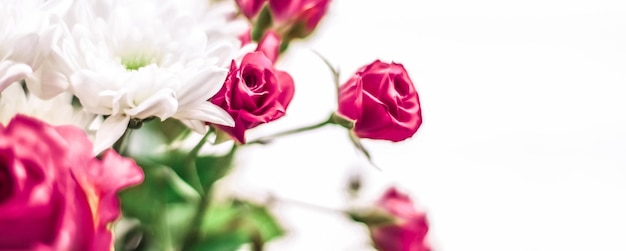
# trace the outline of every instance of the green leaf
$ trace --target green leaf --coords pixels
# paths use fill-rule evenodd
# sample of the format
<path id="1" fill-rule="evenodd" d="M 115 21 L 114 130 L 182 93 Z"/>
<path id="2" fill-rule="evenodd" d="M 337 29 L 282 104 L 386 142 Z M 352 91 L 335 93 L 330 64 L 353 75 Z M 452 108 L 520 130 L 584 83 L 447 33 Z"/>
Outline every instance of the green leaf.
<path id="1" fill-rule="evenodd" d="M 196 204 L 188 203 L 167 203 L 164 216 L 165 220 L 165 225 L 169 233 L 170 237 L 174 243 L 182 243 L 188 230 L 189 224 L 192 224 L 191 220 L 192 221 L 196 212 L 197 206 Z"/>
<path id="2" fill-rule="evenodd" d="M 364 155 L 371 165 L 378 169 L 378 170 L 382 170 L 374 163 L 371 156 L 369 152 L 364 146 L 361 142 L 359 137 L 352 131 L 349 131 L 349 137 L 353 145 L 358 150 Z"/>
<path id="3" fill-rule="evenodd" d="M 191 130 L 186 125 L 182 124 L 179 120 L 173 119 L 168 119 L 159 123 L 159 130 L 166 140 L 167 143 L 170 143 L 178 139 L 185 137 L 191 133 Z"/>
<path id="4" fill-rule="evenodd" d="M 218 180 L 223 177 L 227 175 L 232 168 L 236 149 L 234 145 L 233 148 L 226 155 L 216 156 L 210 155 L 202 156 L 198 156 L 195 161 L 196 169 L 197 167 L 198 176 L 204 188 L 209 188 Z"/>
<path id="5" fill-rule="evenodd" d="M 251 235 L 256 234 L 260 234 L 263 242 L 266 242 L 272 239 L 280 236 L 284 234 L 284 230 L 279 224 L 266 207 L 258 205 L 253 204 L 249 202 L 239 202 L 240 206 L 243 216 L 241 224 L 243 228 L 248 230 Z"/>
<path id="6" fill-rule="evenodd" d="M 284 234 L 285 230 L 281 227 L 266 207 L 250 204 L 248 204 L 249 220 L 250 228 L 258 230 L 263 242 L 267 242 L 271 240 Z"/>
<path id="7" fill-rule="evenodd" d="M 147 246 L 158 246 L 162 251 L 164 247 L 170 247 L 180 242 L 180 237 L 177 233 L 182 232 L 181 230 L 187 227 L 188 221 L 197 206 L 199 195 L 169 167 L 161 164 L 139 158 L 135 160 L 144 169 L 144 182 L 138 186 L 132 187 L 123 191 L 120 193 L 122 212 L 127 217 L 139 219 L 142 228 L 145 229 L 150 242 Z"/>
<path id="8" fill-rule="evenodd" d="M 327 58 L 326 58 L 318 52 L 317 51 L 313 51 L 325 64 L 331 72 L 332 73 L 333 81 L 335 88 L 336 94 L 338 94 L 340 85 L 340 73 L 339 69 L 333 66 Z"/>
<path id="9" fill-rule="evenodd" d="M 229 202 L 212 205 L 202 223 L 201 228 L 202 237 L 200 242 L 205 243 L 207 239 L 212 240 L 216 236 L 227 234 L 246 237 L 241 240 L 240 245 L 247 243 L 251 243 L 254 250 L 259 250 L 258 247 L 262 247 L 265 243 L 284 234 L 284 230 L 272 215 L 266 207 L 243 201 L 231 201 Z"/>
<path id="10" fill-rule="evenodd" d="M 189 248 L 183 251 L 233 251 L 238 249 L 244 244 L 248 242 L 248 237 L 245 233 L 241 232 L 227 232 L 229 233 L 224 233 L 212 235 L 193 245 Z"/>
<path id="11" fill-rule="evenodd" d="M 369 226 L 375 226 L 382 225 L 395 224 L 397 220 L 394 216 L 387 212 L 377 208 L 370 208 L 366 209 L 354 210 L 348 213 L 348 215 L 352 220 L 363 223 Z"/>

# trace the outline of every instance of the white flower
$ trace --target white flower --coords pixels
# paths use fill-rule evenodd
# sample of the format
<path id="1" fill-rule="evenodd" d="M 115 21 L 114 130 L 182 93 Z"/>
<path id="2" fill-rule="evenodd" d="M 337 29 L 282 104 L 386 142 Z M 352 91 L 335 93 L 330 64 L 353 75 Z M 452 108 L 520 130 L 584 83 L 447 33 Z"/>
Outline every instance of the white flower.
<path id="1" fill-rule="evenodd" d="M 18 81 L 8 86 L 0 94 L 0 124 L 6 125 L 16 114 L 21 114 L 33 117 L 53 125 L 72 125 L 77 127 L 88 133 L 90 125 L 94 122 L 95 116 L 83 110 L 72 105 L 72 95 L 68 93 L 63 93 L 48 100 L 43 100 L 35 96 L 30 93 L 26 93 L 24 87 Z"/>
<path id="2" fill-rule="evenodd" d="M 208 1 L 197 0 L 177 1 L 160 1 L 139 0 L 135 1 L 78 1 L 68 18 L 72 36 L 62 41 L 60 47 L 54 48 L 55 64 L 61 66 L 71 82 L 71 90 L 78 98 L 87 111 L 107 116 L 97 132 L 94 149 L 98 152 L 110 146 L 123 135 L 131 119 L 141 120 L 153 117 L 178 119 L 199 133 L 206 133 L 206 122 L 231 126 L 235 124 L 232 118 L 225 110 L 207 101 L 222 87 L 228 69 L 228 65 L 238 52 L 240 44 L 237 38 L 239 26 L 229 20 L 229 13 L 219 9 L 212 9 Z"/>
<path id="3" fill-rule="evenodd" d="M 68 0 L 2 0 L 0 4 L 0 91 L 16 81 L 25 79 L 32 93 L 49 98 L 59 93 L 67 86 L 67 82 L 59 82 L 54 75 L 50 75 L 42 70 L 47 63 L 48 53 L 51 47 L 59 37 L 62 23 L 61 18 L 72 3 Z M 51 88 L 41 87 L 41 77 L 45 78 Z M 60 83 L 61 86 L 54 86 Z"/>

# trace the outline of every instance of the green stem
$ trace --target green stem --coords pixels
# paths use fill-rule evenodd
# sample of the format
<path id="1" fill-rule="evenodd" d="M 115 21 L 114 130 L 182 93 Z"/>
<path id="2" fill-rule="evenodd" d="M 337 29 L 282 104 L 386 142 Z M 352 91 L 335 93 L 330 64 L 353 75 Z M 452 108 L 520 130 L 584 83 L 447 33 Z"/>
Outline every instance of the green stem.
<path id="1" fill-rule="evenodd" d="M 190 151 L 185 160 L 185 171 L 186 175 L 189 180 L 191 186 L 195 188 L 202 197 L 205 194 L 200 178 L 198 174 L 196 165 L 195 160 L 197 157 L 200 150 L 204 145 L 207 141 L 208 137 L 212 132 L 210 129 L 200 140 L 192 150 Z"/>
<path id="2" fill-rule="evenodd" d="M 339 209 L 330 208 L 315 204 L 299 200 L 277 197 L 273 195 L 270 195 L 269 200 L 267 203 L 269 205 L 273 205 L 277 203 L 278 203 L 295 206 L 308 209 L 315 211 L 328 213 L 335 214 L 344 214 L 348 213 L 345 210 Z"/>
<path id="3" fill-rule="evenodd" d="M 196 211 L 191 221 L 189 222 L 188 231 L 185 237 L 181 250 L 183 251 L 187 250 L 193 246 L 193 244 L 197 243 L 200 237 L 200 228 L 206 216 L 206 212 L 209 207 L 211 199 L 211 192 L 210 187 L 201 197 L 201 199 L 198 204 Z"/>
<path id="4" fill-rule="evenodd" d="M 249 141 L 245 144 L 249 145 L 256 144 L 268 144 L 273 140 L 280 137 L 286 136 L 303 132 L 320 128 L 328 124 L 334 124 L 336 121 L 336 116 L 333 112 L 329 118 L 321 122 L 311 125 L 293 129 L 266 136 L 252 141 Z"/>
<path id="5" fill-rule="evenodd" d="M 200 240 L 202 222 L 206 221 L 208 214 L 207 212 L 211 204 L 212 192 L 212 184 L 201 184 L 201 182 L 197 172 L 195 163 L 192 165 L 187 165 L 193 168 L 193 172 L 197 183 L 204 192 L 200 193 L 201 197 L 200 201 L 199 201 L 194 215 L 188 226 L 188 231 L 185 237 L 181 250 L 184 251 L 192 247 Z M 213 132 L 212 128 L 191 151 L 189 156 L 196 156 L 201 148 L 206 142 L 209 134 Z M 238 146 L 235 144 L 227 155 L 231 159 Z"/>

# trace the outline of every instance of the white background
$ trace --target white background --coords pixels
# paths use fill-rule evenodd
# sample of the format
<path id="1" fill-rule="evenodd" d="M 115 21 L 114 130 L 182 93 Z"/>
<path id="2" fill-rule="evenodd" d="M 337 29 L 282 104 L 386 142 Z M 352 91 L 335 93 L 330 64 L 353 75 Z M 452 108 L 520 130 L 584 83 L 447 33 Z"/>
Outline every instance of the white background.
<path id="1" fill-rule="evenodd" d="M 405 64 L 421 97 L 424 124 L 413 138 L 399 144 L 365 141 L 381 171 L 371 166 L 351 147 L 344 131 L 336 126 L 278 140 L 268 147 L 250 147 L 240 154 L 238 171 L 224 183 L 239 195 L 259 198 L 269 193 L 286 200 L 295 200 L 337 209 L 345 206 L 344 180 L 354 171 L 365 175 L 365 200 L 374 200 L 388 185 L 396 185 L 409 193 L 428 216 L 431 226 L 429 237 L 434 250 L 453 251 L 553 251 L 626 250 L 626 63 L 626 3 L 622 0 L 536 0 L 514 1 L 492 0 L 394 0 L 376 1 L 339 0 L 332 2 L 329 14 L 311 39 L 293 44 L 288 53 L 279 63 L 279 68 L 290 71 L 298 88 L 287 117 L 249 132 L 248 138 L 322 121 L 334 108 L 334 96 L 330 73 L 312 51 L 318 51 L 341 69 L 343 81 L 358 68 L 378 58 Z M 274 208 L 290 234 L 269 244 L 269 251 L 369 250 L 366 228 L 347 220 L 339 214 L 284 202 Z"/>

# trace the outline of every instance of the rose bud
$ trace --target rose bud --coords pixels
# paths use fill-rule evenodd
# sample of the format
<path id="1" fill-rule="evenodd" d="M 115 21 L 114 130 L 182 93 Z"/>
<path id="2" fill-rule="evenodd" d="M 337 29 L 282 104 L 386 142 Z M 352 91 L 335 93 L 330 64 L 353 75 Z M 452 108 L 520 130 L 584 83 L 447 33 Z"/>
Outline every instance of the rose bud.
<path id="1" fill-rule="evenodd" d="M 269 7 L 273 17 L 279 26 L 283 26 L 290 27 L 285 34 L 288 40 L 294 38 L 304 38 L 314 31 L 320 21 L 327 11 L 330 1 L 331 0 L 269 0 Z"/>
<path id="2" fill-rule="evenodd" d="M 372 239 L 376 248 L 381 251 L 430 251 L 430 247 L 425 242 L 425 237 L 428 231 L 428 225 L 425 213 L 417 211 L 411 200 L 407 195 L 400 192 L 393 188 L 389 188 L 378 202 L 378 207 L 395 218 L 393 223 L 374 224 L 368 225 L 370 230 Z"/>
<path id="3" fill-rule="evenodd" d="M 277 61 L 279 54 L 280 38 L 276 32 L 272 30 L 268 30 L 264 35 L 257 46 L 256 51 L 260 51 L 264 53 L 268 59 L 274 63 Z"/>
<path id="4" fill-rule="evenodd" d="M 400 64 L 393 63 L 389 64 L 378 60 L 361 68 L 344 84 L 340 87 L 338 96 L 339 100 L 338 114 L 355 122 L 353 132 L 360 138 L 389 140 L 395 142 L 404 140 L 415 134 L 422 122 L 419 98 L 414 86 L 405 68 Z"/>
<path id="5" fill-rule="evenodd" d="M 16 115 L 5 128 L 0 124 L 0 250 L 67 250 L 108 251 L 113 249 L 113 236 L 108 226 L 120 216 L 119 201 L 115 194 L 123 188 L 140 183 L 144 174 L 132 159 L 123 158 L 111 150 L 105 152 L 101 160 L 92 155 L 92 144 L 82 130 L 72 126 L 52 126 L 32 118 Z"/>
<path id="6" fill-rule="evenodd" d="M 243 47 L 251 43 L 252 43 L 251 30 L 251 29 L 249 26 L 245 31 L 245 32 L 239 35 L 238 38 L 241 43 L 241 47 Z"/>
<path id="7" fill-rule="evenodd" d="M 266 0 L 236 0 L 236 2 L 240 10 L 248 19 L 252 19 L 258 14 Z"/>
<path id="8" fill-rule="evenodd" d="M 286 72 L 275 69 L 270 59 L 263 52 L 253 52 L 245 55 L 239 67 L 233 61 L 228 75 L 222 88 L 218 92 L 210 101 L 226 110 L 233 118 L 236 126 L 232 127 L 213 125 L 226 133 L 240 143 L 245 143 L 245 131 L 261 124 L 273 121 L 283 116 L 294 94 L 294 82 L 290 75 Z"/>

